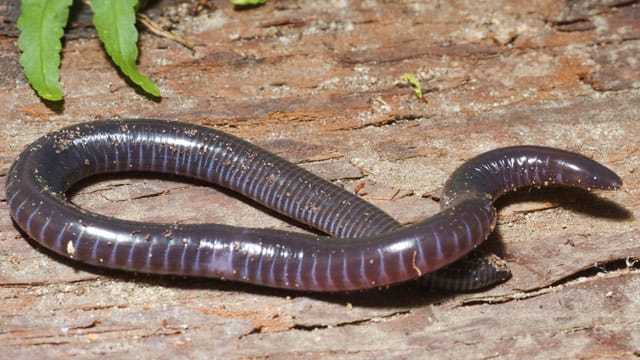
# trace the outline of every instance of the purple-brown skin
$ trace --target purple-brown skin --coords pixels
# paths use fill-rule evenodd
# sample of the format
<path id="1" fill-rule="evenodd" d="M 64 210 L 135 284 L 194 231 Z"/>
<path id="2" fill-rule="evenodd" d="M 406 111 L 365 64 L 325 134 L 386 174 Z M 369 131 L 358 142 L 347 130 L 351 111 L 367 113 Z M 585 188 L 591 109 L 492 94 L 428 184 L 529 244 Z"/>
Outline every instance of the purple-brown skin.
<path id="1" fill-rule="evenodd" d="M 392 285 L 431 273 L 460 259 L 485 240 L 496 225 L 496 211 L 492 202 L 505 192 L 528 186 L 562 185 L 590 189 L 615 189 L 622 185 L 620 178 L 607 168 L 582 155 L 550 148 L 527 146 L 498 149 L 479 156 L 463 164 L 446 183 L 441 212 L 419 223 L 404 227 L 387 214 L 358 197 L 266 151 L 233 136 L 204 127 L 169 121 L 141 119 L 100 121 L 71 126 L 37 140 L 22 153 L 10 170 L 6 190 L 11 215 L 17 225 L 32 238 L 50 250 L 87 264 L 138 272 L 209 277 L 234 280 L 272 287 L 308 291 L 345 291 Z M 69 202 L 65 193 L 73 184 L 92 175 L 134 171 L 175 174 L 200 179 L 226 187 L 296 220 L 325 232 L 331 236 L 318 236 L 291 232 L 211 224 L 163 224 L 126 221 L 88 212 Z"/>

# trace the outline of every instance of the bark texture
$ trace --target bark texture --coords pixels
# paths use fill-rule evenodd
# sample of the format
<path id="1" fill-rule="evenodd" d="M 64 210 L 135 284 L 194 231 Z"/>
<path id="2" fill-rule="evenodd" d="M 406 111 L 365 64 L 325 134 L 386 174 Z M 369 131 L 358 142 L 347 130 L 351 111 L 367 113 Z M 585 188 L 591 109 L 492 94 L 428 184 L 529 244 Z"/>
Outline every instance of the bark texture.
<path id="1" fill-rule="evenodd" d="M 608 165 L 622 176 L 625 186 L 617 192 L 591 194 L 563 189 L 516 193 L 500 201 L 498 229 L 487 243 L 509 262 L 514 278 L 499 287 L 472 294 L 450 294 L 423 290 L 411 285 L 371 292 L 320 296 L 271 290 L 221 281 L 154 277 L 88 269 L 54 256 L 26 241 L 9 219 L 4 192 L 0 197 L 0 347 L 7 358 L 97 358 L 107 355 L 119 358 L 253 358 L 332 357 L 353 359 L 447 357 L 466 358 L 525 357 L 611 358 L 640 356 L 640 230 L 637 219 L 640 214 L 640 3 L 636 1 L 524 1 L 271 1 L 265 6 L 239 12 L 226 1 L 190 2 L 161 0 L 146 12 L 153 19 L 196 42 L 195 52 L 142 30 L 140 70 L 154 79 L 164 95 L 160 101 L 150 100 L 130 86 L 108 60 L 90 24 L 90 15 L 80 8 L 66 34 L 61 73 L 66 97 L 63 106 L 42 103 L 27 83 L 18 64 L 17 31 L 18 0 L 0 3 L 0 90 L 4 95 L 0 109 L 0 183 L 3 189 L 8 168 L 23 147 L 45 133 L 76 122 L 117 117 L 156 117 L 209 125 L 251 140 L 349 189 L 364 186 L 359 193 L 407 224 L 436 213 L 443 181 L 463 160 L 497 147 L 521 144 L 547 145 L 582 152 Z M 128 219 L 167 222 L 212 222 L 289 229 L 293 226 L 203 184 L 137 177 L 105 179 L 79 189 L 73 200 L 91 210 Z M 425 97 L 420 101 L 400 75 L 418 74 Z"/>

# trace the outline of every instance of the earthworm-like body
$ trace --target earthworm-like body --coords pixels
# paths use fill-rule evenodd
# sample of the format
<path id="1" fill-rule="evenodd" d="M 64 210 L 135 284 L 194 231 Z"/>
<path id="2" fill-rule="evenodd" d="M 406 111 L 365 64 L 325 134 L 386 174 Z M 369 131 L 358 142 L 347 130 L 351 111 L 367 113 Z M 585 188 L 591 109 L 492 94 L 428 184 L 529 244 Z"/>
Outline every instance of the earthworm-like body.
<path id="1" fill-rule="evenodd" d="M 582 155 L 555 149 L 533 146 L 510 147 L 485 153 L 464 163 L 446 183 L 441 212 L 419 223 L 404 227 L 384 212 L 358 197 L 262 149 L 231 135 L 201 126 L 159 120 L 139 119 L 90 122 L 69 127 L 42 137 L 24 150 L 9 172 L 6 189 L 11 216 L 23 231 L 46 248 L 82 262 L 98 266 L 140 272 L 211 277 L 241 281 L 272 287 L 310 291 L 344 291 L 391 285 L 419 277 L 451 264 L 471 251 L 487 238 L 495 226 L 496 212 L 492 202 L 505 192 L 528 186 L 563 185 L 591 189 L 615 189 L 622 185 L 620 178 L 607 168 Z M 211 224 L 164 224 L 127 221 L 87 212 L 67 200 L 66 191 L 80 180 L 98 174 L 134 171 L 173 174 L 199 179 L 226 187 L 296 220 L 325 232 L 331 236 L 320 236 L 284 231 Z"/>

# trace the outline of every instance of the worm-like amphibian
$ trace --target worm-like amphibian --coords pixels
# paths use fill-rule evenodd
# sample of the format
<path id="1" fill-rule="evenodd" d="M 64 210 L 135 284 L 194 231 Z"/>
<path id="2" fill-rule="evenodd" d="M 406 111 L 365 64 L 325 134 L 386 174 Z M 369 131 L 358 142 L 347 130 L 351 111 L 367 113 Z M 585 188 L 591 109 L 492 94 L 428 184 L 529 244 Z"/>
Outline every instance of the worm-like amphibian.
<path id="1" fill-rule="evenodd" d="M 506 192 L 529 186 L 563 185 L 589 189 L 615 189 L 622 185 L 621 179 L 609 169 L 582 155 L 556 149 L 533 146 L 509 147 L 488 152 L 468 161 L 455 171 L 445 185 L 441 211 L 428 219 L 410 226 L 402 226 L 390 216 L 357 196 L 314 175 L 256 146 L 228 134 L 205 127 L 160 120 L 139 119 L 90 122 L 68 127 L 40 138 L 24 150 L 9 172 L 6 191 L 10 213 L 16 224 L 30 237 L 48 249 L 81 262 L 103 267 L 150 273 L 200 276 L 234 280 L 272 287 L 310 291 L 337 291 L 363 289 L 400 283 L 433 272 L 458 260 L 483 242 L 495 227 L 497 213 L 492 202 Z M 226 187 L 296 220 L 325 232 L 330 236 L 214 224 L 164 224 L 127 221 L 87 212 L 67 200 L 66 192 L 78 181 L 97 174 L 128 172 L 132 171 L 174 174 L 203 180 Z"/>

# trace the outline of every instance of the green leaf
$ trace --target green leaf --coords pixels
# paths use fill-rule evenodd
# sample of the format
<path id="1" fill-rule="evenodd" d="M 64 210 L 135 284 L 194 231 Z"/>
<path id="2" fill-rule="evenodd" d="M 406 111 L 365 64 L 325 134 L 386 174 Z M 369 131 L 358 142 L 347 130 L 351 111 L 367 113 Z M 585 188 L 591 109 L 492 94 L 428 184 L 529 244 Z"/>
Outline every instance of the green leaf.
<path id="1" fill-rule="evenodd" d="M 136 18 L 135 9 L 138 0 L 92 0 L 91 5 L 94 15 L 93 21 L 100 38 L 113 61 L 129 79 L 139 86 L 145 91 L 153 96 L 160 97 L 160 92 L 154 83 L 147 77 L 143 75 L 137 70 L 136 63 L 138 56 L 137 39 L 138 41 L 138 33 L 135 27 Z"/>
<path id="2" fill-rule="evenodd" d="M 421 84 L 419 80 L 415 74 L 410 73 L 406 73 L 402 75 L 401 74 L 401 79 L 408 81 L 409 83 L 414 89 L 415 94 L 418 99 L 422 99 L 423 96 Z"/>
<path id="3" fill-rule="evenodd" d="M 44 99 L 54 101 L 62 100 L 64 95 L 61 89 L 59 81 L 60 77 L 60 54 L 62 47 L 60 40 L 63 34 L 67 21 L 72 0 L 21 0 L 21 12 L 17 25 L 21 32 L 18 41 L 18 46 L 22 52 L 19 61 L 29 82 L 39 95 Z"/>
<path id="4" fill-rule="evenodd" d="M 240 6 L 249 6 L 262 5 L 266 3 L 266 0 L 231 0 L 231 2 L 233 5 Z"/>

